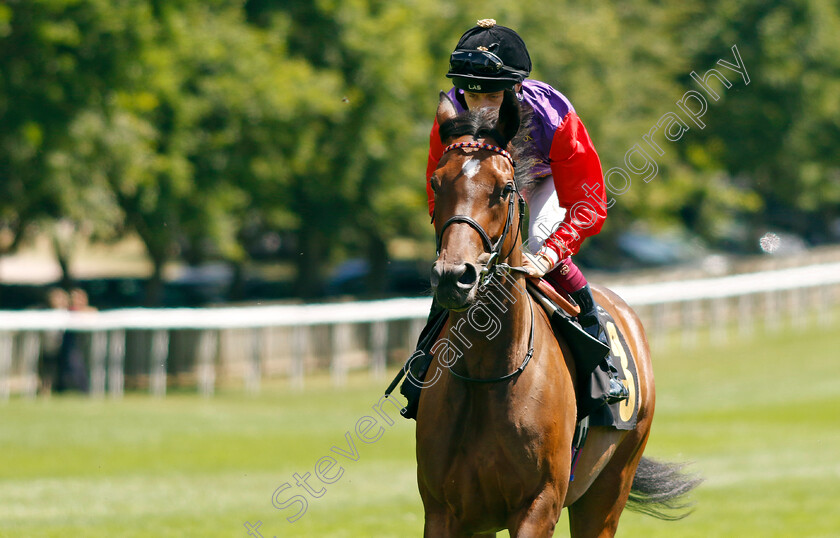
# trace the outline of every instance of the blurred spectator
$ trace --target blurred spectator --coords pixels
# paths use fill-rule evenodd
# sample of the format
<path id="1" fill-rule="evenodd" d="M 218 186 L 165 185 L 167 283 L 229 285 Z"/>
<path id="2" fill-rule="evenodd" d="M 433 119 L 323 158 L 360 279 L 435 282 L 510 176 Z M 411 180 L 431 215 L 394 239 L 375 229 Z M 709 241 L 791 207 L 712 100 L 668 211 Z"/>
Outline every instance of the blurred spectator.
<path id="1" fill-rule="evenodd" d="M 57 371 L 55 383 L 53 389 L 56 393 L 71 390 L 87 392 L 89 387 L 89 383 L 86 363 L 81 343 L 81 334 L 74 330 L 66 330 L 63 335 L 57 357 Z M 78 312 L 93 310 L 88 301 L 87 293 L 83 290 L 78 288 L 72 290 L 69 295 L 69 311 Z"/>
<path id="2" fill-rule="evenodd" d="M 42 393 L 49 394 L 58 377 L 58 368 L 60 352 L 65 333 L 65 331 L 50 331 L 44 334 L 43 345 L 43 353 L 41 361 L 39 365 L 39 377 L 41 381 L 41 389 Z M 47 295 L 47 308 L 55 310 L 69 310 L 70 306 L 70 295 L 63 289 L 55 287 L 48 290 Z"/>

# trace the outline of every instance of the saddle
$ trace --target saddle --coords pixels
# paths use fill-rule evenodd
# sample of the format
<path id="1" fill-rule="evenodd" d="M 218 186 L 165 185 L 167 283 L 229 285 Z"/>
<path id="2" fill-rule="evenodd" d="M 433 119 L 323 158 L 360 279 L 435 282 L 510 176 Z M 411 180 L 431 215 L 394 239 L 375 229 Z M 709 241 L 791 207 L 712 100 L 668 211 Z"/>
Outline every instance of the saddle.
<path id="1" fill-rule="evenodd" d="M 573 356 L 576 370 L 576 394 L 578 421 L 590 417 L 589 425 L 610 425 L 622 429 L 631 429 L 635 424 L 635 409 L 631 421 L 619 421 L 618 404 L 604 406 L 604 396 L 609 385 L 604 360 L 611 352 L 611 346 L 605 344 L 583 330 L 575 318 L 581 310 L 569 296 L 558 291 L 545 280 L 528 278 L 527 289 L 538 304 L 546 311 L 556 337 L 566 342 Z M 400 413 L 407 419 L 416 419 L 422 383 L 433 358 L 430 350 L 437 340 L 447 321 L 449 312 L 433 303 L 426 326 L 421 333 L 416 350 L 398 373 L 385 392 L 386 396 L 390 395 L 402 378 L 408 375 L 400 387 L 400 393 L 409 401 Z M 612 319 L 606 311 L 598 307 L 599 320 L 602 324 Z M 635 365 L 631 374 L 635 376 Z"/>
<path id="2" fill-rule="evenodd" d="M 555 334 L 559 339 L 561 335 L 568 345 L 573 355 L 578 379 L 586 379 L 608 355 L 610 350 L 608 346 L 585 332 L 577 322 L 575 318 L 580 313 L 580 309 L 569 296 L 559 292 L 545 280 L 528 279 L 527 286 L 529 292 L 547 313 Z"/>
<path id="3" fill-rule="evenodd" d="M 578 421 L 588 420 L 587 426 L 610 426 L 627 431 L 635 427 L 638 401 L 635 395 L 638 385 L 638 378 L 628 345 L 619 331 L 611 315 L 598 304 L 596 309 L 599 323 L 607 336 L 609 345 L 597 339 L 582 329 L 576 318 L 581 310 L 566 292 L 555 288 L 545 280 L 527 279 L 528 290 L 549 316 L 554 332 L 558 339 L 562 336 L 571 350 L 576 370 L 576 400 Z M 609 386 L 609 376 L 605 360 L 608 356 L 619 368 L 615 378 L 627 385 L 632 397 L 627 401 L 605 405 L 605 395 Z"/>

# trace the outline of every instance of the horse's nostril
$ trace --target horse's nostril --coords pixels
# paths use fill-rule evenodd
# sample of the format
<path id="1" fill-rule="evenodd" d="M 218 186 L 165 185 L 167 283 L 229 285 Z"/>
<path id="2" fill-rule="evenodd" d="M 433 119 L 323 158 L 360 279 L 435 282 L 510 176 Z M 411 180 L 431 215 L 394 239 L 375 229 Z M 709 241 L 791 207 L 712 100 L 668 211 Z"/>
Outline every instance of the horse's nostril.
<path id="1" fill-rule="evenodd" d="M 430 280 L 431 287 L 435 288 L 439 285 L 442 273 L 439 263 L 434 263 L 431 269 Z"/>
<path id="2" fill-rule="evenodd" d="M 471 263 L 464 263 L 456 265 L 444 264 L 438 261 L 432 267 L 430 273 L 430 282 L 433 289 L 447 288 L 451 291 L 458 293 L 467 293 L 474 287 L 478 279 L 478 272 L 476 266 Z"/>
<path id="3" fill-rule="evenodd" d="M 462 266 L 463 270 L 462 274 L 457 278 L 458 286 L 464 288 L 472 288 L 475 284 L 477 280 L 477 270 L 474 264 L 467 263 Z"/>

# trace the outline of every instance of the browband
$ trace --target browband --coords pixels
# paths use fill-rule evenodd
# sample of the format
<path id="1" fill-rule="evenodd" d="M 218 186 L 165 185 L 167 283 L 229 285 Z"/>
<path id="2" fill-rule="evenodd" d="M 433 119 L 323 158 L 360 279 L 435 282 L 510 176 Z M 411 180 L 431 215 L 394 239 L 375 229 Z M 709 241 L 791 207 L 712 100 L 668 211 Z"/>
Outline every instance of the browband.
<path id="1" fill-rule="evenodd" d="M 512 156 L 510 153 L 501 147 L 489 144 L 477 142 L 458 142 L 446 146 L 443 150 L 443 154 L 444 154 L 454 149 L 465 148 L 485 149 L 501 155 L 509 160 L 512 166 L 516 166 Z"/>

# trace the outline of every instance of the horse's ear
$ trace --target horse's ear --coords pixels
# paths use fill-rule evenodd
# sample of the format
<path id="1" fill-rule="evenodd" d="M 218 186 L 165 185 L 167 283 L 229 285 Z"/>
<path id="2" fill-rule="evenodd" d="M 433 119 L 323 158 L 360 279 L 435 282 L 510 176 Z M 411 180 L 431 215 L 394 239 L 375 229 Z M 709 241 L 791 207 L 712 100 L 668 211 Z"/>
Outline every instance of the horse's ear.
<path id="1" fill-rule="evenodd" d="M 446 122 L 458 116 L 456 106 L 446 92 L 441 91 L 440 94 L 439 104 L 436 115 L 438 125 L 442 125 Z"/>
<path id="2" fill-rule="evenodd" d="M 512 90 L 506 90 L 504 93 L 503 101 L 500 107 L 497 125 L 497 129 L 505 138 L 505 144 L 511 141 L 516 135 L 520 127 L 521 119 L 521 110 L 518 102 Z"/>

